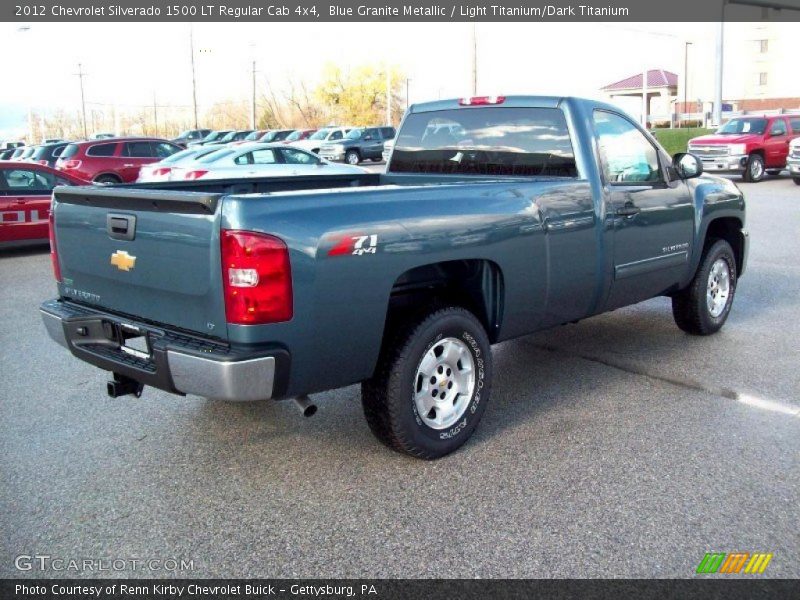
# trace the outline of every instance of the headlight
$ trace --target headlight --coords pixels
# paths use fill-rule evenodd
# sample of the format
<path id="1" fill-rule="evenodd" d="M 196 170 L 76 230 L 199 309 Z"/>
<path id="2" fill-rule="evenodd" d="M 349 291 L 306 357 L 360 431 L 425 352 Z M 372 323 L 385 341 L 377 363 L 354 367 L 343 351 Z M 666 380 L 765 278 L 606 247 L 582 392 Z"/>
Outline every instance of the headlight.
<path id="1" fill-rule="evenodd" d="M 728 146 L 729 154 L 734 155 L 739 155 L 746 154 L 746 144 L 731 144 Z"/>

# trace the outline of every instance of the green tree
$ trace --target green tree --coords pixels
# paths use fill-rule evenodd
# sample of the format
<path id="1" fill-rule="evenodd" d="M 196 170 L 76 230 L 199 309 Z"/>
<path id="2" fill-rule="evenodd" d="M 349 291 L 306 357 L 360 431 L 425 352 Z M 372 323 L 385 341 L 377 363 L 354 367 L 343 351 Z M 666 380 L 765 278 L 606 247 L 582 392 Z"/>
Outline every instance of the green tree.
<path id="1" fill-rule="evenodd" d="M 405 76 L 399 67 L 380 67 L 373 65 L 362 65 L 350 70 L 344 70 L 331 62 L 324 66 L 322 80 L 315 90 L 314 94 L 318 101 L 327 107 L 335 118 L 342 124 L 357 125 L 373 125 L 384 124 L 386 120 L 386 112 L 387 68 L 390 75 L 392 103 L 392 122 L 396 125 L 399 121 L 405 108 L 401 91 L 404 89 Z"/>

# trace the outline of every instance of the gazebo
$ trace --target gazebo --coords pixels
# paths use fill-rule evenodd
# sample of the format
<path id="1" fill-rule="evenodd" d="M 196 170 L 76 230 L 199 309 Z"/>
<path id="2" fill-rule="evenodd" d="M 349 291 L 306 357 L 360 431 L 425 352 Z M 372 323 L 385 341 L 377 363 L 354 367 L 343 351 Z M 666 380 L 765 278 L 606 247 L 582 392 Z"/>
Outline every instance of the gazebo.
<path id="1" fill-rule="evenodd" d="M 677 96 L 678 84 L 678 74 L 662 69 L 647 70 L 646 85 L 643 86 L 643 72 L 631 76 L 605 86 L 600 89 L 612 98 L 619 97 L 639 97 L 644 102 L 646 98 L 647 115 L 662 115 L 668 119 L 671 112 L 670 101 Z M 651 104 L 654 97 L 659 99 L 655 112 Z"/>

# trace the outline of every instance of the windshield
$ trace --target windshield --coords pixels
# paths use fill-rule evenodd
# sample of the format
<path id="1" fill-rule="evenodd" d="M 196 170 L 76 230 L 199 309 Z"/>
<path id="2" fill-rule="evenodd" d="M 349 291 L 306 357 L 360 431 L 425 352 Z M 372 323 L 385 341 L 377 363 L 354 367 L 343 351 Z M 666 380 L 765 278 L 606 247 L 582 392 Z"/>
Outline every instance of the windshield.
<path id="1" fill-rule="evenodd" d="M 310 140 L 325 140 L 329 134 L 333 129 L 320 129 L 308 138 Z"/>
<path id="2" fill-rule="evenodd" d="M 195 149 L 186 149 L 173 154 L 165 158 L 160 161 L 161 164 L 173 164 L 179 161 L 188 157 L 195 156 L 199 151 Z"/>
<path id="3" fill-rule="evenodd" d="M 261 137 L 259 141 L 267 143 L 272 142 L 275 138 L 278 132 L 279 131 L 269 131 Z"/>
<path id="4" fill-rule="evenodd" d="M 217 150 L 206 155 L 196 161 L 201 164 L 207 164 L 212 163 L 218 160 L 234 154 L 237 150 L 226 148 Z"/>
<path id="5" fill-rule="evenodd" d="M 286 136 L 286 141 L 290 142 L 299 140 L 303 136 L 305 132 L 302 130 L 297 130 L 293 132 L 287 137 Z"/>
<path id="6" fill-rule="evenodd" d="M 237 133 L 236 131 L 231 131 L 219 140 L 219 142 L 224 144 L 233 140 Z"/>
<path id="7" fill-rule="evenodd" d="M 262 131 L 253 131 L 244 138 L 245 141 L 256 141 L 262 136 L 264 132 Z"/>
<path id="8" fill-rule="evenodd" d="M 394 172 L 435 173 L 477 175 L 558 176 L 577 177 L 577 168 L 566 122 L 562 110 L 547 108 L 516 108 L 492 107 L 480 109 L 456 109 L 409 114 L 394 145 L 389 171 Z"/>
<path id="9" fill-rule="evenodd" d="M 754 118 L 748 119 L 739 118 L 731 120 L 715 132 L 722 135 L 743 134 L 763 134 L 766 129 L 767 123 L 767 119 L 761 118 Z"/>
<path id="10" fill-rule="evenodd" d="M 348 133 L 346 137 L 348 139 L 360 139 L 363 131 L 363 129 L 359 128 L 355 128 Z"/>
<path id="11" fill-rule="evenodd" d="M 184 138 L 188 138 L 192 134 L 192 130 L 187 130 L 182 132 L 176 137 L 179 139 Z"/>

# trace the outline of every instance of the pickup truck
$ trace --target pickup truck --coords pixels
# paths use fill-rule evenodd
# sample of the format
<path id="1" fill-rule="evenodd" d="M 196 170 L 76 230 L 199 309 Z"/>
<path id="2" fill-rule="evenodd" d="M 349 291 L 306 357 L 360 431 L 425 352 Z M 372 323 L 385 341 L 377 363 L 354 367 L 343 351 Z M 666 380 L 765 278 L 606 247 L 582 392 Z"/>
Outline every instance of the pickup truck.
<path id="1" fill-rule="evenodd" d="M 114 374 L 107 386 L 109 395 L 140 394 L 145 384 L 171 392 L 229 400 L 295 399 L 308 415 L 315 407 L 307 395 L 360 382 L 365 417 L 373 433 L 389 447 L 419 458 L 434 459 L 456 450 L 471 436 L 488 404 L 492 384 L 492 344 L 663 295 L 670 296 L 676 325 L 689 334 L 708 335 L 720 330 L 729 315 L 739 278 L 744 273 L 748 246 L 743 195 L 731 181 L 702 174 L 702 162 L 688 153 L 669 157 L 650 134 L 614 106 L 583 99 L 548 97 L 478 97 L 413 105 L 406 113 L 386 173 L 203 182 L 173 182 L 95 187 L 62 187 L 54 190 L 51 254 L 60 297 L 40 306 L 44 324 L 51 337 L 78 358 Z"/>
<path id="2" fill-rule="evenodd" d="M 791 142 L 789 153 L 787 160 L 787 165 L 793 180 L 796 185 L 800 185 L 800 136 Z"/>
<path id="3" fill-rule="evenodd" d="M 689 141 L 688 151 L 701 158 L 706 172 L 740 173 L 744 182 L 760 182 L 766 174 L 777 175 L 786 168 L 790 142 L 800 136 L 800 116 L 752 116 L 733 118 L 711 135 L 700 136 Z"/>

